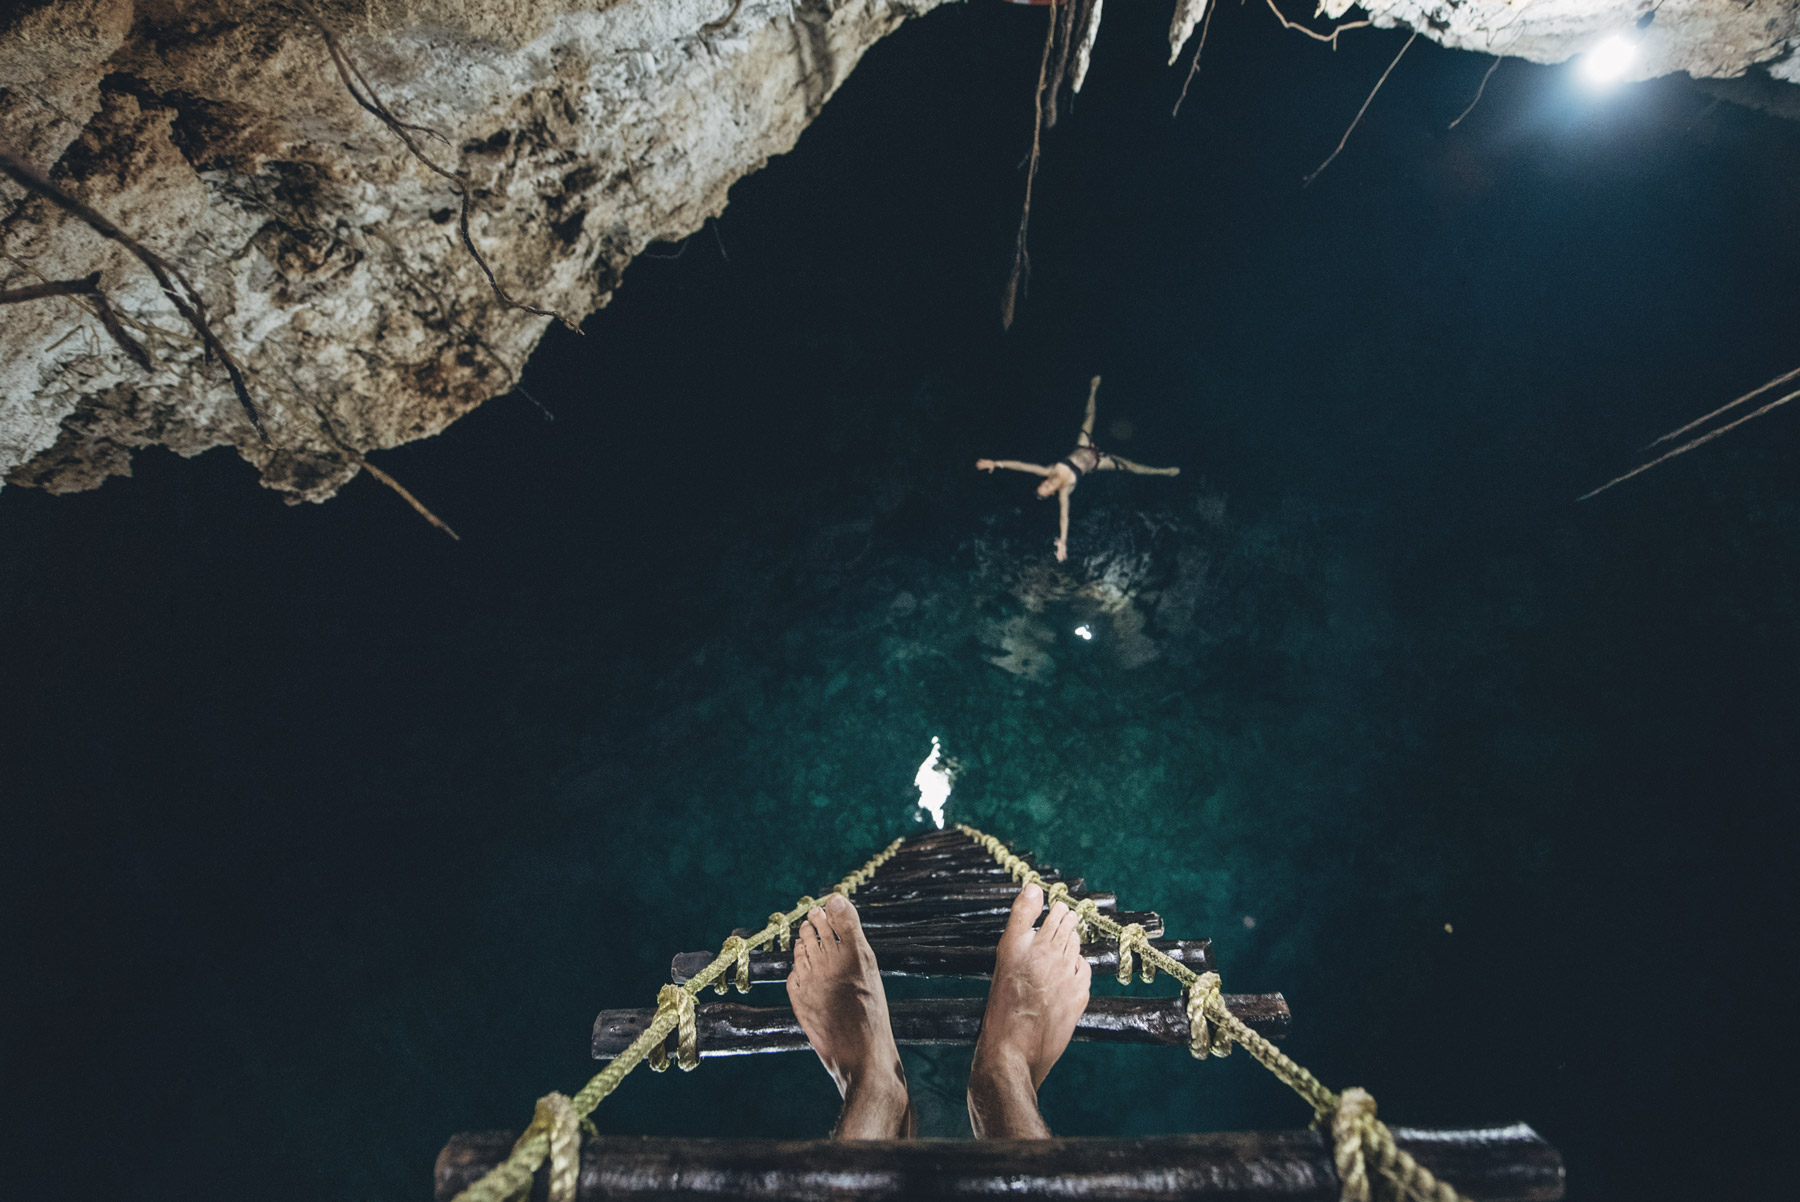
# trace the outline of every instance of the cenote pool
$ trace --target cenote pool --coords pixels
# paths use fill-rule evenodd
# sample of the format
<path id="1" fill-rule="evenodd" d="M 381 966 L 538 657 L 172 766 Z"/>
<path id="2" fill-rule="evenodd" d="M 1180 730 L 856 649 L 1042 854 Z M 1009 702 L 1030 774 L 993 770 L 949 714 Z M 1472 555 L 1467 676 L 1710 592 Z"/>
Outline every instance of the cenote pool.
<path id="1" fill-rule="evenodd" d="M 792 153 L 738 184 L 717 227 L 639 261 L 583 337 L 552 330 L 525 376 L 553 422 L 516 394 L 383 461 L 460 530 L 452 544 L 366 479 L 323 507 L 282 508 L 235 459 L 141 454 L 133 477 L 78 496 L 0 492 L 0 638 L 4 707 L 7 1151 L 19 1197 L 417 1199 L 451 1132 L 522 1125 L 540 1093 L 580 1086 L 594 1011 L 651 1003 L 669 961 L 832 881 L 923 819 L 912 777 L 936 736 L 962 767 L 946 810 L 1216 945 L 1228 988 L 1285 992 L 1296 1016 L 1290 1051 L 1330 1084 L 1367 1086 L 1399 1124 L 1532 1123 L 1565 1153 L 1573 1199 L 1763 1194 L 1781 1124 L 1757 1063 L 1715 1041 L 1714 1021 L 1791 1066 L 1795 721 L 1800 712 L 1800 510 L 1793 417 L 1780 413 L 1586 504 L 1573 498 L 1632 464 L 1633 448 L 1794 364 L 1795 127 L 1662 79 L 1607 107 L 1573 98 L 1557 71 L 1508 62 L 1456 138 L 1444 134 L 1487 64 L 1421 44 L 1345 155 L 1307 192 L 1297 187 L 1393 47 L 1345 42 L 1328 86 L 1268 27 L 1245 25 L 1174 123 L 1163 77 L 1121 75 L 1057 131 L 1037 186 L 1031 294 L 1012 332 L 997 328 L 1038 46 L 992 5 L 914 23 L 875 49 Z M 1305 1110 L 1243 1056 L 1198 1065 L 1180 1051 L 1074 1047 L 1043 1093 L 1055 1129 L 1096 1134 L 1302 1126 Z M 829 1127 L 837 1096 L 813 1058 L 708 1061 L 697 1074 L 636 1075 L 594 1115 L 605 1133 L 806 1136 Z M 977 474 L 976 457 L 1065 455 L 1097 372 L 1101 444 L 1182 476 L 1089 478 L 1075 491 L 1070 563 L 1050 559 L 1055 514 L 1022 476 Z M 957 1131 L 967 1053 L 908 1053 L 927 1131 Z M 1155 39 L 1164 16 L 1121 14 L 1112 49 Z"/>

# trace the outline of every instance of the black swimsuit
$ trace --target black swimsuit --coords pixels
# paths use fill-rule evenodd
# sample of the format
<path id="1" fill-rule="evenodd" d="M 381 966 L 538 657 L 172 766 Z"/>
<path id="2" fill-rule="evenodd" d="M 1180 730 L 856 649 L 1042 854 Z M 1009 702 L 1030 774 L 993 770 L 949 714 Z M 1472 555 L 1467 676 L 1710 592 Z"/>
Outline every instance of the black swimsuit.
<path id="1" fill-rule="evenodd" d="M 1078 478 L 1098 469 L 1101 462 L 1106 456 L 1099 448 L 1090 442 L 1075 449 L 1062 462 L 1068 465 L 1076 474 Z"/>

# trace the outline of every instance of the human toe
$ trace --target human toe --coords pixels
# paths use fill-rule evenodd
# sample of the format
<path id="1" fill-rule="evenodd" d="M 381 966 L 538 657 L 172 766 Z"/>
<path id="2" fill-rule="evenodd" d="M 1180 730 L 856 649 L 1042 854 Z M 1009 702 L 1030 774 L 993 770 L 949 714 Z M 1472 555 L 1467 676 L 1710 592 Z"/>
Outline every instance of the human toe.
<path id="1" fill-rule="evenodd" d="M 1007 935 L 1015 935 L 1027 932 L 1033 927 L 1042 908 L 1044 895 L 1041 887 L 1034 883 L 1028 883 L 1022 888 L 1012 904 L 1006 929 Z"/>
<path id="2" fill-rule="evenodd" d="M 825 908 L 825 917 L 830 927 L 839 938 L 846 941 L 854 937 L 855 933 L 860 930 L 860 918 L 854 905 L 843 895 L 834 893 L 827 900 Z"/>

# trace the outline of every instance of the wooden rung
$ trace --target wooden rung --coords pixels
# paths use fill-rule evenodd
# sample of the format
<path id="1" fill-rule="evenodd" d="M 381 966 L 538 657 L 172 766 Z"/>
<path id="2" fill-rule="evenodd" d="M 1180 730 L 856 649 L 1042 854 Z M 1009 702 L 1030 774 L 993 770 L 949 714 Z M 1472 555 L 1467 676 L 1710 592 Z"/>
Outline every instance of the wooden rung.
<path id="1" fill-rule="evenodd" d="M 1340 1188 L 1328 1141 L 1316 1131 L 1236 1132 L 1126 1139 L 802 1141 L 583 1137 L 576 1202 L 622 1199 L 706 1202 L 829 1202 L 947 1202 L 1000 1197 L 1012 1202 L 1154 1202 L 1200 1197 L 1235 1202 L 1336 1202 Z M 1556 1202 L 1563 1197 L 1564 1166 L 1557 1151 L 1523 1123 L 1507 1127 L 1461 1130 L 1395 1129 L 1396 1142 L 1429 1170 L 1475 1202 Z M 447 1202 L 508 1156 L 517 1132 L 472 1132 L 454 1136 L 437 1157 L 433 1182 L 436 1202 Z"/>
<path id="2" fill-rule="evenodd" d="M 883 976 L 933 976 L 992 977 L 996 949 L 992 945 L 958 946 L 938 946 L 915 944 L 873 944 Z M 1154 939 L 1152 945 L 1198 973 L 1215 969 L 1210 940 L 1183 941 Z M 792 968 L 791 953 L 775 950 L 750 953 L 750 974 L 752 982 L 783 982 Z M 682 985 L 716 958 L 714 952 L 698 951 L 675 955 L 671 965 L 671 980 Z M 1116 973 L 1118 962 L 1116 943 L 1095 943 L 1083 945 L 1082 953 L 1097 974 L 1108 975 Z"/>
<path id="3" fill-rule="evenodd" d="M 942 917 L 968 917 L 1009 914 L 1017 891 L 1006 893 L 936 893 L 901 899 L 890 899 L 857 897 L 854 903 L 865 921 L 901 918 Z M 1117 898 L 1112 892 L 1080 895 L 1094 902 L 1098 911 L 1109 914 L 1117 910 Z"/>
<path id="4" fill-rule="evenodd" d="M 715 1003 L 696 1006 L 696 1047 L 701 1058 L 808 1050 L 810 1046 L 790 1007 L 754 1007 L 732 1003 Z M 1078 1041 L 1186 1046 L 1190 1034 L 1182 998 L 1091 997 L 1073 1036 Z M 896 1042 L 903 1045 L 973 1044 L 979 1030 L 987 999 L 972 997 L 889 1000 L 890 1020 Z M 603 1060 L 615 1057 L 648 1028 L 655 1016 L 654 1008 L 601 1011 L 592 1031 L 592 1057 Z M 1279 994 L 1225 995 L 1224 999 L 1233 1014 L 1267 1038 L 1282 1039 L 1291 1028 L 1291 1015 L 1283 996 Z"/>
<path id="5" fill-rule="evenodd" d="M 871 942 L 879 939 L 928 933 L 954 935 L 960 932 L 979 933 L 991 932 L 996 939 L 1005 928 L 1008 913 L 1007 909 L 989 910 L 972 914 L 914 918 L 873 913 L 862 916 L 862 926 Z M 1162 918 L 1154 912 L 1119 911 L 1109 916 L 1121 924 L 1138 923 L 1151 938 L 1161 937 L 1163 930 Z"/>
<path id="6" fill-rule="evenodd" d="M 995 897 L 1014 898 L 1021 887 L 1010 879 L 1002 878 L 994 881 L 979 880 L 948 883 L 944 889 L 929 879 L 909 883 L 897 882 L 890 887 L 877 880 L 871 880 L 856 891 L 853 900 L 860 906 L 866 901 L 907 900 L 948 895 L 986 898 Z M 1085 896 L 1085 879 L 1077 877 L 1064 882 L 1075 897 Z"/>
<path id="7" fill-rule="evenodd" d="M 863 928 L 872 945 L 908 943 L 922 943 L 934 945 L 963 945 L 997 942 L 1005 927 L 1005 911 L 995 914 L 917 919 L 886 919 L 864 918 Z M 1109 915 L 1120 923 L 1136 923 L 1143 927 L 1147 937 L 1153 940 L 1162 938 L 1165 933 L 1161 916 L 1153 912 L 1126 912 Z M 731 933 L 741 938 L 756 933 L 751 928 L 737 928 Z"/>
<path id="8" fill-rule="evenodd" d="M 885 865 L 871 878 L 871 882 L 887 883 L 901 881 L 976 878 L 984 879 L 1013 880 L 1011 873 L 987 857 L 977 860 L 939 864 L 929 861 L 914 863 L 903 862 Z M 1040 877 L 1048 883 L 1063 879 L 1055 870 L 1037 867 Z"/>

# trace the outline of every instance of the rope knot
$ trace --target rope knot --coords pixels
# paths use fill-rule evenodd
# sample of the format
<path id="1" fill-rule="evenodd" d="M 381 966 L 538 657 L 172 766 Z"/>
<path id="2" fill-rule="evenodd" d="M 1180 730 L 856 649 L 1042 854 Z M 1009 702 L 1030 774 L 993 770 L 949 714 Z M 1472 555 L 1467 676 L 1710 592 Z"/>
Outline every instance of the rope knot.
<path id="1" fill-rule="evenodd" d="M 1072 899 L 1066 882 L 1058 881 L 1051 885 L 1046 892 L 1045 901 L 1046 907 L 1060 901 L 1072 910 L 1076 902 Z"/>
<path id="2" fill-rule="evenodd" d="M 537 1101 L 532 1121 L 513 1147 L 516 1155 L 529 1140 L 541 1135 L 546 1139 L 548 1146 L 548 1202 L 575 1202 L 580 1155 L 581 1119 L 568 1097 L 558 1092 L 552 1092 Z"/>
<path id="3" fill-rule="evenodd" d="M 1091 898 L 1083 898 L 1074 903 L 1073 908 L 1078 920 L 1080 941 L 1084 943 L 1091 941 L 1099 911 L 1097 903 Z"/>
<path id="4" fill-rule="evenodd" d="M 1233 1045 L 1225 1031 L 1216 1027 L 1206 1010 L 1216 1001 L 1222 1003 L 1220 975 L 1216 972 L 1208 972 L 1200 975 L 1186 990 L 1185 1004 L 1189 1027 L 1189 1051 L 1196 1058 L 1204 1058 L 1210 1055 L 1221 1058 L 1229 1054 Z"/>
<path id="5" fill-rule="evenodd" d="M 750 944 L 743 938 L 733 934 L 724 941 L 720 954 L 720 958 L 731 957 L 735 959 L 735 985 L 739 993 L 748 994 L 750 990 L 749 963 Z M 723 972 L 713 985 L 717 994 L 726 994 L 728 986 L 725 976 Z"/>
<path id="6" fill-rule="evenodd" d="M 791 950 L 791 921 L 787 912 L 773 912 L 769 917 L 769 925 L 777 927 L 777 938 L 779 949 L 785 952 Z"/>
<path id="7" fill-rule="evenodd" d="M 673 985 L 664 985 L 659 992 L 657 1008 L 653 1024 L 672 1014 L 677 1020 L 677 1054 L 679 1067 L 684 1071 L 692 1071 L 698 1063 L 694 998 L 687 989 Z M 664 1072 L 668 1066 L 666 1039 L 658 1042 L 649 1054 L 648 1063 L 653 1071 Z"/>
<path id="8" fill-rule="evenodd" d="M 1343 1091 L 1330 1118 L 1330 1126 L 1334 1147 L 1334 1160 L 1340 1181 L 1340 1202 L 1370 1202 L 1372 1191 L 1364 1147 L 1377 1125 L 1375 1099 L 1361 1087 L 1351 1087 Z"/>
<path id="9" fill-rule="evenodd" d="M 1150 944 L 1145 930 L 1141 924 L 1131 923 L 1122 927 L 1118 934 L 1118 980 L 1120 984 L 1130 984 L 1133 968 L 1134 952 L 1140 953 L 1149 950 Z M 1147 956 L 1141 956 L 1141 980 L 1147 983 L 1154 979 L 1154 965 Z"/>

